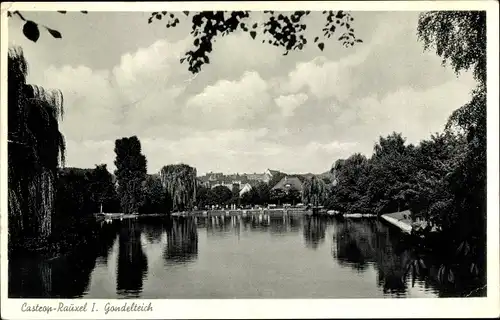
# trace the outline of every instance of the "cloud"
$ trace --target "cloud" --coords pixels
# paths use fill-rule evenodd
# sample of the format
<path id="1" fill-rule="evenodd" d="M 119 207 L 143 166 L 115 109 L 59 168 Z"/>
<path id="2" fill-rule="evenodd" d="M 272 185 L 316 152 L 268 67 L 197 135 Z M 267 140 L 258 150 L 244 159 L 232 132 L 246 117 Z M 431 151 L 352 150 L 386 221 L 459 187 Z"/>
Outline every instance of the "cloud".
<path id="1" fill-rule="evenodd" d="M 251 71 L 246 71 L 240 79 L 233 81 L 221 80 L 212 85 L 207 86 L 202 92 L 188 99 L 183 114 L 189 121 L 199 129 L 202 128 L 206 129 L 227 128 L 252 127 L 260 115 L 269 111 L 271 98 L 268 91 L 268 86 L 267 82 L 263 80 L 257 72 Z"/>
<path id="2" fill-rule="evenodd" d="M 333 97 L 339 100 L 346 100 L 350 95 L 354 80 L 350 75 L 349 68 L 353 65 L 360 63 L 355 55 L 354 57 L 349 57 L 341 59 L 337 61 L 330 61 L 323 57 L 319 57 L 307 62 L 302 62 L 297 64 L 295 69 L 290 72 L 288 76 L 288 83 L 285 85 L 289 92 L 296 93 L 305 89 L 317 98 L 322 99 Z"/>
<path id="3" fill-rule="evenodd" d="M 380 135 L 384 136 L 389 134 L 393 131 L 400 132 L 406 137 L 408 142 L 415 143 L 427 138 L 433 133 L 443 130 L 446 122 L 452 111 L 469 102 L 471 89 L 476 85 L 470 74 L 465 74 L 460 81 L 450 81 L 425 90 L 420 90 L 407 86 L 401 87 L 380 98 L 376 95 L 372 95 L 359 99 L 353 103 L 353 107 L 345 110 L 339 119 L 339 125 L 344 132 L 343 136 L 349 135 L 357 141 L 365 141 L 366 145 L 376 142 Z"/>
<path id="4" fill-rule="evenodd" d="M 305 102 L 308 98 L 308 96 L 304 93 L 300 93 L 298 94 L 294 94 L 285 96 L 281 95 L 273 100 L 275 101 L 275 102 L 278 107 L 281 108 L 282 114 L 285 117 L 289 117 L 293 115 L 296 108 Z"/>

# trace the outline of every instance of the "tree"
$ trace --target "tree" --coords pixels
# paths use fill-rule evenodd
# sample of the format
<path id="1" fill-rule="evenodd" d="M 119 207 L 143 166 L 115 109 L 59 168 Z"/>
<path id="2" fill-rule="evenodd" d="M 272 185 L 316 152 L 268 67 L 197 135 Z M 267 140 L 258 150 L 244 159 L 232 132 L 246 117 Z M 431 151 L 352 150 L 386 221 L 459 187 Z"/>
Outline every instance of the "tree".
<path id="1" fill-rule="evenodd" d="M 326 185 L 323 180 L 315 176 L 313 176 L 305 180 L 303 185 L 302 200 L 305 204 L 309 204 L 313 206 L 313 207 L 317 207 L 324 204 L 327 198 L 327 190 Z"/>
<path id="2" fill-rule="evenodd" d="M 378 142 L 374 148 L 374 153 L 370 161 L 370 169 L 368 187 L 368 193 L 370 197 L 371 205 L 377 214 L 389 213 L 407 209 L 406 194 L 410 186 L 408 182 L 414 170 L 413 157 L 413 145 L 405 146 L 405 138 L 399 133 L 394 133 L 385 137 L 380 137 Z"/>
<path id="3" fill-rule="evenodd" d="M 144 187 L 144 201 L 140 209 L 141 213 L 157 214 L 158 213 L 167 213 L 166 192 L 162 184 L 162 182 L 159 176 L 148 175 L 145 182 Z"/>
<path id="4" fill-rule="evenodd" d="M 255 188 L 251 188 L 249 191 L 244 193 L 241 198 L 241 203 L 245 205 L 254 205 L 259 204 L 261 203 L 261 199 L 260 199 L 258 190 Z"/>
<path id="5" fill-rule="evenodd" d="M 109 209 L 111 209 L 113 205 L 113 202 L 116 198 L 116 193 L 111 173 L 107 169 L 106 163 L 101 165 L 96 165 L 96 168 L 91 172 L 90 177 L 90 190 L 92 197 L 93 202 L 96 204 L 96 212 L 100 212 L 102 207 L 103 212 L 110 212 Z"/>
<path id="6" fill-rule="evenodd" d="M 304 33 L 307 28 L 304 18 L 310 15 L 310 11 L 279 12 L 271 11 L 264 11 L 265 19 L 261 21 L 250 19 L 256 14 L 250 11 L 211 11 L 195 12 L 183 11 L 184 16 L 177 12 L 160 11 L 152 13 L 147 22 L 160 21 L 165 22 L 167 28 L 176 27 L 183 20 L 191 18 L 191 33 L 194 38 L 193 43 L 194 49 L 187 51 L 184 57 L 180 59 L 180 63 L 188 62 L 188 70 L 194 74 L 198 73 L 203 65 L 210 63 L 209 56 L 213 49 L 213 44 L 218 37 L 222 37 L 238 30 L 248 33 L 252 39 L 257 39 L 259 35 L 262 36 L 261 42 L 284 48 L 284 56 L 291 51 L 300 50 L 313 43 L 323 52 L 326 40 L 336 35 L 336 32 L 341 33 L 337 39 L 345 47 L 350 47 L 363 41 L 355 36 L 353 24 L 354 19 L 349 12 L 341 11 L 322 11 L 325 20 L 321 35 L 317 35 L 312 39 L 308 39 Z M 55 38 L 63 38 L 60 32 L 28 19 L 18 11 L 8 12 L 8 17 L 16 17 L 24 21 L 23 33 L 31 41 L 36 42 L 40 35 L 39 26 L 45 29 Z M 66 14 L 66 11 L 57 11 L 62 14 Z M 80 12 L 87 14 L 86 10 Z"/>
<path id="7" fill-rule="evenodd" d="M 59 129 L 59 122 L 63 114 L 63 99 L 61 91 L 49 91 L 36 86 L 27 84 L 28 65 L 21 48 L 9 48 L 8 57 L 8 172 L 9 235 L 11 240 L 22 242 L 23 237 L 46 239 L 51 235 L 52 227 L 52 216 L 54 212 L 55 190 L 58 167 L 64 165 L 65 145 L 64 138 Z"/>
<path id="8" fill-rule="evenodd" d="M 340 159 L 336 161 L 331 171 L 337 182 L 330 195 L 328 206 L 334 208 L 347 212 L 365 212 L 370 210 L 370 196 L 368 192 L 370 173 L 370 161 L 362 154 L 357 153 L 346 159 Z"/>
<path id="9" fill-rule="evenodd" d="M 301 198 L 301 194 L 299 190 L 294 187 L 292 187 L 287 190 L 285 200 L 288 203 L 294 205 L 299 202 L 300 202 Z"/>
<path id="10" fill-rule="evenodd" d="M 175 211 L 191 210 L 194 206 L 196 202 L 196 188 L 198 183 L 196 178 L 197 174 L 196 169 L 185 164 L 176 164 L 174 165 L 168 165 L 163 167 L 160 172 L 160 177 L 163 186 L 166 190 L 170 204 L 169 209 Z"/>
<path id="11" fill-rule="evenodd" d="M 486 11 L 431 11 L 420 14 L 418 22 L 418 40 L 423 42 L 425 50 L 435 50 L 438 56 L 442 58 L 443 65 L 449 63 L 457 74 L 472 68 L 475 79 L 482 85 L 486 85 Z"/>
<path id="12" fill-rule="evenodd" d="M 197 189 L 197 191 L 196 204 L 198 208 L 205 208 L 208 204 L 209 206 L 209 196 L 210 188 L 208 188 L 204 186 L 199 186 Z"/>
<path id="13" fill-rule="evenodd" d="M 59 223 L 66 224 L 65 221 L 76 220 L 81 217 L 92 214 L 95 209 L 91 187 L 91 169 L 69 168 L 65 168 L 60 170 L 57 181 L 56 196 L 56 205 L 55 220 Z"/>
<path id="14" fill-rule="evenodd" d="M 232 197 L 232 193 L 230 189 L 229 188 L 225 186 L 219 185 L 220 186 L 216 186 L 210 190 L 211 196 L 211 201 L 210 201 L 212 205 L 223 205 L 228 204 Z"/>
<path id="15" fill-rule="evenodd" d="M 240 191 L 239 185 L 235 184 L 234 183 L 231 190 L 232 194 L 231 204 L 238 204 L 238 203 L 240 199 L 239 191 Z"/>
<path id="16" fill-rule="evenodd" d="M 252 188 L 256 191 L 257 195 L 256 196 L 257 200 L 257 204 L 265 205 L 269 202 L 270 198 L 270 188 L 269 184 L 263 182 L 259 182 L 256 187 Z"/>
<path id="17" fill-rule="evenodd" d="M 269 195 L 270 202 L 274 204 L 282 204 L 286 199 L 286 192 L 282 189 L 271 189 Z"/>
<path id="18" fill-rule="evenodd" d="M 143 184 L 146 178 L 147 170 L 147 162 L 146 158 L 142 153 L 140 141 L 136 136 L 131 136 L 133 137 L 117 139 L 115 143 L 115 148 L 116 158 L 114 162 L 116 167 L 115 173 L 118 184 L 118 194 L 123 212 L 127 214 L 130 213 L 137 213 L 140 206 L 143 200 Z"/>
<path id="19" fill-rule="evenodd" d="M 449 259 L 439 270 L 439 280 L 447 279 L 453 281 L 455 273 L 467 276 L 481 274 L 481 281 L 485 284 L 485 272 L 478 272 L 478 269 L 484 271 L 486 266 L 486 104 L 486 11 L 443 11 L 441 12 L 426 12 L 420 15 L 418 23 L 418 39 L 423 42 L 425 50 L 434 50 L 442 59 L 443 65 L 449 63 L 456 73 L 472 69 L 474 77 L 477 82 L 477 87 L 472 93 L 471 101 L 453 112 L 446 126 L 446 131 L 462 134 L 466 142 L 464 149 L 460 147 L 450 169 L 444 180 L 444 188 L 450 193 L 446 202 L 437 200 L 434 205 L 441 212 L 445 212 L 445 216 L 438 220 L 439 225 L 447 236 L 443 238 L 451 249 L 445 252 Z M 438 215 L 436 211 L 428 213 L 432 217 Z"/>

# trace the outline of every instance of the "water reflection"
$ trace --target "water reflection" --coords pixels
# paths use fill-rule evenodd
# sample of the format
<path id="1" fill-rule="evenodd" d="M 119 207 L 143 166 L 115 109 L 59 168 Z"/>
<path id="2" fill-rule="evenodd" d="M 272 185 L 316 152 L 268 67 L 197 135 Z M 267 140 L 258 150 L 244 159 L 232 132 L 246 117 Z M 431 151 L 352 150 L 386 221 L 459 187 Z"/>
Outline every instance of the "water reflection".
<path id="1" fill-rule="evenodd" d="M 161 242 L 162 238 L 162 236 L 166 231 L 165 223 L 162 221 L 152 221 L 144 220 L 146 221 L 141 221 L 143 231 L 147 240 L 150 244 L 156 244 Z"/>
<path id="2" fill-rule="evenodd" d="M 164 252 L 164 257 L 167 264 L 175 264 L 184 263 L 196 260 L 198 253 L 198 233 L 195 218 L 189 217 L 179 217 L 181 218 L 172 220 L 171 223 L 167 229 L 167 243 Z"/>
<path id="3" fill-rule="evenodd" d="M 96 265 L 96 259 L 100 256 L 106 255 L 105 251 L 109 250 L 112 245 L 114 237 L 112 233 L 107 237 L 92 239 L 86 224 L 85 228 L 82 232 L 83 241 L 76 247 L 74 251 L 54 257 L 46 258 L 42 256 L 38 256 L 30 255 L 13 257 L 9 256 L 8 272 L 9 276 L 9 297 L 16 298 L 44 298 L 51 297 L 74 298 L 82 297 L 84 293 L 88 290 L 91 273 Z M 92 225 L 91 229 L 98 226 Z"/>
<path id="4" fill-rule="evenodd" d="M 117 281 L 116 288 L 117 292 L 120 296 L 137 297 L 142 290 L 144 279 L 148 270 L 148 261 L 142 247 L 142 230 L 137 222 L 133 220 L 127 220 L 122 226 L 119 235 L 119 245 L 117 271 Z"/>
<path id="5" fill-rule="evenodd" d="M 338 260 L 340 264 L 352 267 L 354 269 L 361 271 L 367 268 L 368 264 L 375 262 L 376 255 L 377 239 L 376 224 L 366 221 L 354 222 L 346 220 L 338 223 L 336 232 L 333 237 L 334 248 L 332 251 L 333 256 Z"/>
<path id="6" fill-rule="evenodd" d="M 305 216 L 304 221 L 303 234 L 306 245 L 309 248 L 316 249 L 325 241 L 326 229 L 326 218 L 322 217 L 314 216 Z"/>
<path id="7" fill-rule="evenodd" d="M 288 221 L 288 217 L 285 215 L 281 215 L 283 216 L 274 216 L 269 218 L 270 233 L 273 235 L 282 235 L 287 234 L 288 230 L 287 226 L 289 225 Z"/>
<path id="8" fill-rule="evenodd" d="M 457 288 L 442 288 L 434 279 L 439 269 L 426 256 L 427 276 L 412 277 L 408 273 L 408 266 L 415 256 L 414 250 L 402 241 L 402 235 L 375 219 L 346 220 L 275 212 L 235 216 L 222 215 L 201 217 L 151 218 L 106 222 L 96 225 L 93 233 L 98 236 L 85 242 L 69 254 L 50 258 L 38 257 L 16 257 L 9 260 L 9 297 L 39 298 L 48 297 L 75 298 L 82 297 L 117 298 L 126 297 L 155 298 L 200 297 L 261 297 L 255 290 L 271 290 L 274 297 L 298 298 L 323 297 L 380 297 L 384 295 L 394 297 L 419 295 L 457 296 Z M 337 289 L 348 284 L 350 291 Z"/>
<path id="9" fill-rule="evenodd" d="M 377 271 L 377 285 L 382 288 L 384 293 L 398 296 L 404 294 L 408 289 L 407 284 L 408 280 L 407 267 L 412 259 L 410 250 L 398 250 L 399 246 L 398 239 L 401 237 L 395 237 L 391 236 L 391 232 L 377 220 L 363 220 L 359 221 L 344 221 L 339 224 L 336 233 L 333 237 L 333 248 L 332 253 L 334 257 L 340 265 L 354 269 L 360 272 L 367 270 L 372 265 Z"/>

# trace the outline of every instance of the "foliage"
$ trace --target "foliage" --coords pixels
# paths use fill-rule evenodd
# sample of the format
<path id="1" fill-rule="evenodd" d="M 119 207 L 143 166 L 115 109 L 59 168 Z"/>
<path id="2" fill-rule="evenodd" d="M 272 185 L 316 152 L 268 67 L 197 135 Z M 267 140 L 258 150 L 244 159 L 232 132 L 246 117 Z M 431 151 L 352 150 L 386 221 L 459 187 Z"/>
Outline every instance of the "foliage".
<path id="1" fill-rule="evenodd" d="M 13 12 L 8 11 L 6 16 L 11 17 L 16 16 L 21 19 L 24 23 L 23 29 L 23 33 L 26 38 L 36 43 L 40 37 L 40 33 L 39 26 L 46 30 L 53 38 L 61 39 L 62 37 L 61 33 L 58 31 L 50 28 L 28 19 L 22 14 L 18 11 L 11 11 Z M 66 14 L 66 11 L 57 11 L 62 14 Z M 87 14 L 87 11 L 79 11 L 84 14 Z"/>
<path id="2" fill-rule="evenodd" d="M 484 270 L 486 265 L 486 120 L 486 11 L 444 11 L 442 12 L 432 12 L 421 14 L 418 26 L 418 37 L 424 44 L 424 49 L 435 49 L 437 54 L 443 59 L 443 63 L 449 62 L 456 73 L 472 69 L 478 86 L 472 93 L 471 101 L 452 113 L 446 127 L 447 131 L 459 131 L 465 135 L 466 145 L 458 157 L 447 177 L 446 182 L 451 194 L 450 202 L 452 213 L 445 226 L 455 243 L 457 254 L 461 252 L 468 258 L 470 270 L 477 268 Z"/>
<path id="3" fill-rule="evenodd" d="M 280 204 L 284 202 L 286 197 L 286 192 L 282 189 L 271 189 L 270 192 L 270 203 L 276 204 Z"/>
<path id="4" fill-rule="evenodd" d="M 235 184 L 232 186 L 231 193 L 232 191 L 232 196 L 231 201 L 230 199 L 231 204 L 238 204 L 240 200 L 239 189 L 239 185 Z"/>
<path id="5" fill-rule="evenodd" d="M 46 238 L 51 234 L 57 172 L 58 166 L 64 164 L 65 146 L 64 138 L 59 129 L 59 121 L 63 114 L 63 99 L 61 91 L 48 91 L 42 88 L 27 84 L 28 65 L 21 48 L 10 48 L 8 54 L 8 124 L 8 178 L 9 194 L 8 198 L 9 216 L 9 234 L 11 241 L 17 242 L 27 237 Z"/>
<path id="6" fill-rule="evenodd" d="M 251 188 L 248 192 L 244 193 L 241 198 L 241 204 L 246 205 L 254 205 L 259 204 L 261 203 L 261 199 L 260 199 L 258 190 L 255 188 Z"/>
<path id="7" fill-rule="evenodd" d="M 422 13 L 419 18 L 418 25 L 418 39 L 422 41 L 426 50 L 435 49 L 437 54 L 442 58 L 443 64 L 450 63 L 456 73 L 472 68 L 476 79 L 480 84 L 485 84 L 486 80 L 486 11 L 432 11 Z"/>
<path id="8" fill-rule="evenodd" d="M 205 187 L 205 186 L 202 185 L 197 188 L 196 206 L 199 208 L 204 208 L 209 205 L 209 196 L 210 188 Z"/>
<path id="9" fill-rule="evenodd" d="M 320 36 L 315 36 L 314 40 L 306 37 L 304 33 L 307 27 L 304 19 L 312 12 L 308 11 L 282 12 L 263 11 L 265 17 L 263 21 L 251 20 L 255 13 L 248 11 L 211 11 L 195 12 L 183 11 L 185 20 L 191 16 L 190 22 L 194 39 L 193 43 L 194 49 L 187 51 L 180 62 L 186 61 L 189 65 L 188 70 L 194 73 L 198 73 L 203 65 L 210 62 L 209 55 L 213 49 L 213 44 L 218 37 L 222 37 L 239 30 L 247 33 L 253 39 L 257 39 L 260 33 L 262 42 L 286 49 L 283 55 L 287 55 L 290 51 L 301 50 L 306 47 L 308 43 L 315 43 L 322 52 L 325 46 L 324 39 L 334 36 L 337 30 L 343 29 L 343 33 L 337 38 L 346 48 L 363 41 L 355 37 L 354 30 L 352 24 L 354 19 L 350 13 L 342 11 L 323 11 L 325 22 L 321 37 L 323 40 L 319 42 Z M 166 28 L 175 27 L 181 22 L 180 13 L 163 11 L 161 12 L 153 12 L 147 22 L 160 21 L 166 22 Z"/>
<path id="10" fill-rule="evenodd" d="M 379 141 L 375 146 L 373 155 L 370 162 L 370 169 L 368 185 L 368 193 L 370 196 L 371 205 L 377 214 L 387 213 L 405 210 L 409 207 L 406 196 L 409 191 L 410 186 L 408 182 L 414 171 L 413 155 L 414 149 L 413 145 L 405 145 L 405 140 L 400 133 L 395 132 L 385 138 L 380 137 Z"/>
<path id="11" fill-rule="evenodd" d="M 196 177 L 197 176 L 196 169 L 185 164 L 177 164 L 173 165 L 168 165 L 163 167 L 160 172 L 161 181 L 163 186 L 166 190 L 169 203 L 168 208 L 169 210 L 178 211 L 182 211 L 193 208 L 196 203 L 196 188 L 198 183 Z"/>
<path id="12" fill-rule="evenodd" d="M 117 198 L 116 192 L 113 181 L 113 178 L 111 174 L 107 169 L 106 163 L 101 165 L 96 165 L 95 169 L 90 172 L 90 184 L 89 189 L 91 193 L 92 197 L 92 201 L 96 203 L 98 206 L 102 205 L 103 213 L 112 206 L 112 202 Z M 96 212 L 99 212 L 101 208 L 99 206 Z"/>
<path id="13" fill-rule="evenodd" d="M 303 184 L 303 188 L 302 199 L 303 203 L 312 205 L 312 206 L 316 207 L 324 204 L 326 200 L 328 195 L 327 190 L 327 186 L 323 180 L 315 176 L 314 176 L 309 179 L 306 179 Z"/>
<path id="14" fill-rule="evenodd" d="M 369 163 L 366 157 L 358 153 L 351 156 L 347 159 L 341 159 L 337 160 L 331 170 L 336 179 L 337 183 L 333 189 L 328 202 L 328 207 L 346 212 L 366 212 L 369 202 L 367 181 L 369 173 Z"/>
<path id="15" fill-rule="evenodd" d="M 215 186 L 214 188 L 210 189 L 208 200 L 209 205 L 225 205 L 229 203 L 232 198 L 232 193 L 230 189 L 225 186 L 218 185 L 220 186 Z"/>
<path id="16" fill-rule="evenodd" d="M 139 213 L 154 214 L 163 213 L 167 213 L 168 206 L 167 202 L 167 196 L 166 191 L 162 184 L 161 177 L 154 175 L 148 175 L 145 181 L 144 186 L 144 200 L 141 207 L 139 209 Z"/>
<path id="17" fill-rule="evenodd" d="M 256 190 L 258 195 L 258 204 L 262 205 L 266 205 L 269 201 L 270 197 L 270 188 L 269 184 L 263 182 L 259 182 L 255 188 L 251 188 Z"/>
<path id="18" fill-rule="evenodd" d="M 118 195 L 123 213 L 137 213 L 140 206 L 143 200 L 143 184 L 146 178 L 147 166 L 146 157 L 142 154 L 140 140 L 135 136 L 127 138 L 127 137 L 115 140 L 115 148 L 116 158 L 114 162 L 116 167 L 115 173 L 118 184 Z"/>

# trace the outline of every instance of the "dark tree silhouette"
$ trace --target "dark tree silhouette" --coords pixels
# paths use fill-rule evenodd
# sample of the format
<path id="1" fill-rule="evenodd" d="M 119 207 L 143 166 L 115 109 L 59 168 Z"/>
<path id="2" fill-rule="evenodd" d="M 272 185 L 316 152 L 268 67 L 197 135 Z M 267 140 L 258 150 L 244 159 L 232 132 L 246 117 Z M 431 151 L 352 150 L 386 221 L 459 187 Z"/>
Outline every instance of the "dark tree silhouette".
<path id="1" fill-rule="evenodd" d="M 115 163 L 116 169 L 115 174 L 117 178 L 118 186 L 118 193 L 123 212 L 126 213 L 137 213 L 143 199 L 143 185 L 146 179 L 147 169 L 147 163 L 146 158 L 142 153 L 140 141 L 136 136 L 128 138 L 117 139 L 115 143 L 115 150 L 116 156 Z"/>

